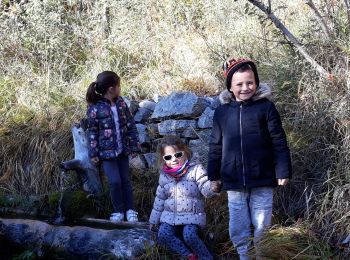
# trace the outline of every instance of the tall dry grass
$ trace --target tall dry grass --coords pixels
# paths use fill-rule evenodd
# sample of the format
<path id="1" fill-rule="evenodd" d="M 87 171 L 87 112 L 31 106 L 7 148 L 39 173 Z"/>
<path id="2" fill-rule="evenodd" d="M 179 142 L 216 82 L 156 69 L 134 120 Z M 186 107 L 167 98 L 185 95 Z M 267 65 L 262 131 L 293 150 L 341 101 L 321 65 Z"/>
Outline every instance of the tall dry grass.
<path id="1" fill-rule="evenodd" d="M 100 71 L 107 69 L 114 70 L 122 76 L 122 90 L 125 95 L 134 98 L 150 98 L 155 94 L 165 95 L 174 90 L 192 90 L 199 94 L 215 94 L 224 86 L 220 68 L 222 61 L 229 56 L 247 56 L 257 60 L 261 79 L 272 85 L 274 99 L 281 113 L 288 136 L 293 158 L 294 178 L 288 187 L 277 189 L 275 199 L 275 223 L 285 225 L 294 225 L 298 218 L 306 222 L 308 226 L 300 228 L 305 231 L 296 241 L 302 240 L 295 252 L 294 257 L 304 250 L 311 255 L 307 243 L 311 243 L 314 235 L 335 248 L 350 231 L 349 183 L 350 120 L 349 87 L 349 22 L 343 1 L 314 1 L 326 21 L 333 38 L 326 40 L 314 13 L 301 1 L 271 1 L 274 12 L 301 41 L 308 52 L 327 70 L 335 76 L 333 80 L 321 79 L 265 16 L 246 1 L 192 0 L 157 1 L 151 0 L 139 1 L 133 0 L 69 1 L 34 0 L 30 1 L 1 1 L 0 6 L 0 177 L 0 192 L 25 195 L 34 194 L 45 194 L 58 189 L 59 173 L 58 165 L 60 161 L 72 158 L 72 143 L 70 133 L 70 125 L 84 116 L 85 108 L 84 98 L 86 87 Z M 223 257 L 233 251 L 227 232 L 227 213 L 224 197 L 212 202 L 208 201 L 209 223 L 208 231 L 225 235 L 214 237 L 214 243 L 220 245 L 212 249 Z M 143 188 L 156 184 L 154 178 L 146 175 L 135 179 L 135 192 L 140 211 L 147 217 L 153 196 L 151 191 L 145 193 Z M 347 252 L 339 252 L 345 259 Z M 163 255 L 163 250 L 154 254 Z"/>

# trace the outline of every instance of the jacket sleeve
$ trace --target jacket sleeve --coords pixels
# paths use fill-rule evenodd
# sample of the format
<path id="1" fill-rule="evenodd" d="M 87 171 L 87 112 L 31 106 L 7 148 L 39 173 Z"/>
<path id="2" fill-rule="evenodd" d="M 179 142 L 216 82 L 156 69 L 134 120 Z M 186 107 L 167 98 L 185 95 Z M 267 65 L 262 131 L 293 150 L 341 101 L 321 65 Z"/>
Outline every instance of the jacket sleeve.
<path id="1" fill-rule="evenodd" d="M 219 194 L 212 191 L 211 190 L 210 186 L 210 182 L 207 175 L 206 171 L 202 165 L 200 164 L 199 164 L 196 169 L 196 173 L 195 176 L 197 185 L 202 195 L 207 198 L 219 195 Z"/>
<path id="2" fill-rule="evenodd" d="M 218 113 L 218 109 L 216 109 L 214 114 L 212 131 L 209 140 L 209 144 L 208 165 L 208 176 L 209 180 L 213 181 L 221 179 L 220 178 L 221 161 L 222 157 L 222 131 L 221 127 L 219 123 Z"/>
<path id="3" fill-rule="evenodd" d="M 268 128 L 272 143 L 273 149 L 273 155 L 275 166 L 276 178 L 281 179 L 292 178 L 292 172 L 290 152 L 288 147 L 286 135 L 281 123 L 280 116 L 274 104 L 272 102 L 268 114 Z"/>
<path id="4" fill-rule="evenodd" d="M 86 134 L 88 142 L 88 150 L 89 156 L 90 158 L 99 157 L 99 142 L 98 144 L 99 138 L 99 123 L 97 117 L 97 110 L 95 106 L 92 105 L 88 107 L 87 114 L 87 129 Z"/>
<path id="5" fill-rule="evenodd" d="M 127 118 L 127 125 L 128 133 L 128 137 L 130 141 L 130 148 L 132 152 L 140 152 L 140 143 L 138 135 L 138 133 L 134 119 L 127 105 L 125 105 L 125 114 Z M 124 99 L 123 102 L 125 103 Z"/>
<path id="6" fill-rule="evenodd" d="M 152 211 L 150 216 L 149 223 L 152 224 L 158 224 L 160 220 L 161 215 L 164 209 L 164 205 L 165 201 L 167 198 L 167 193 L 164 186 L 161 185 L 159 180 L 159 184 L 156 191 L 156 196 L 154 202 Z"/>

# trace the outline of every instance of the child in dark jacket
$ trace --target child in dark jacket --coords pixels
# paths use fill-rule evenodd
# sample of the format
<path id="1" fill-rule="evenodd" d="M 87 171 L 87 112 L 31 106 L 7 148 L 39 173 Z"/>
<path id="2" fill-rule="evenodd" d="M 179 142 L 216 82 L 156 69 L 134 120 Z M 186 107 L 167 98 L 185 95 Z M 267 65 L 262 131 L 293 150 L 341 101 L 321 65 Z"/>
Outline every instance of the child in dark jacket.
<path id="1" fill-rule="evenodd" d="M 90 85 L 87 91 L 86 98 L 88 104 L 87 117 L 87 135 L 89 146 L 89 156 L 94 164 L 101 163 L 105 174 L 107 175 L 113 207 L 115 212 L 111 215 L 110 220 L 116 222 L 123 221 L 125 211 L 127 221 L 134 222 L 138 221 L 137 213 L 134 209 L 132 188 L 129 176 L 129 162 L 128 155 L 134 156 L 140 149 L 136 126 L 133 118 L 124 100 L 120 95 L 120 79 L 118 75 L 111 71 L 105 71 L 97 75 L 97 80 Z"/>
<path id="2" fill-rule="evenodd" d="M 208 175 L 213 191 L 218 191 L 221 187 L 228 192 L 229 228 L 230 237 L 238 252 L 241 259 L 250 259 L 248 252 L 251 247 L 251 225 L 255 226 L 253 238 L 256 249 L 256 258 L 262 258 L 257 246 L 271 222 L 273 195 L 273 187 L 280 185 L 286 185 L 291 176 L 291 162 L 289 150 L 279 114 L 274 104 L 266 98 L 271 92 L 268 86 L 259 83 L 258 73 L 255 64 L 250 60 L 241 58 L 237 60 L 233 59 L 223 65 L 227 90 L 220 94 L 221 106 L 216 109 L 213 120 L 213 126 L 209 144 Z"/>

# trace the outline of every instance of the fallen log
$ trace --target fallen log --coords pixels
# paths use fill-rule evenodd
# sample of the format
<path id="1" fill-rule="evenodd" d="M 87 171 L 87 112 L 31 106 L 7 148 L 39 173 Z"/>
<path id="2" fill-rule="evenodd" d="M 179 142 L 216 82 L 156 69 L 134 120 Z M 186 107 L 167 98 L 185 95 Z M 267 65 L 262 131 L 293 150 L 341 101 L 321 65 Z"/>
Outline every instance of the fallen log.
<path id="1" fill-rule="evenodd" d="M 146 249 L 154 245 L 152 238 L 152 232 L 145 228 L 133 227 L 109 230 L 92 228 L 83 226 L 56 226 L 50 225 L 45 222 L 36 220 L 20 219 L 8 219 L 0 218 L 0 237 L 12 243 L 29 248 L 33 248 L 39 256 L 47 256 L 48 252 L 55 252 L 55 254 L 66 258 L 77 257 L 80 259 L 97 259 L 102 256 L 112 256 L 125 259 L 133 259 L 138 255 L 144 253 Z"/>

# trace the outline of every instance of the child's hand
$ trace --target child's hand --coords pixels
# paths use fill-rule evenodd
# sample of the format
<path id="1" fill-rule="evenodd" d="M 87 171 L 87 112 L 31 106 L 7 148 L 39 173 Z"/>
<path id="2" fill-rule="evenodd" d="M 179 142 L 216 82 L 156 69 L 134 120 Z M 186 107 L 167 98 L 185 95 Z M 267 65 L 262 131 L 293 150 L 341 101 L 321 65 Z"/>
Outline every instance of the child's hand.
<path id="1" fill-rule="evenodd" d="M 149 230 L 152 231 L 156 231 L 157 229 L 157 225 L 155 224 L 150 224 L 149 226 Z"/>
<path id="2" fill-rule="evenodd" d="M 130 156 L 133 160 L 136 156 L 137 157 L 138 154 L 135 152 L 131 153 L 130 152 Z"/>
<path id="3" fill-rule="evenodd" d="M 287 185 L 287 184 L 289 180 L 290 179 L 276 179 L 278 180 L 278 184 L 279 186 L 283 186 Z"/>
<path id="4" fill-rule="evenodd" d="M 98 165 L 99 162 L 99 158 L 98 157 L 95 157 L 91 158 L 91 160 L 92 164 L 97 165 Z"/>
<path id="5" fill-rule="evenodd" d="M 219 193 L 221 189 L 221 184 L 222 184 L 220 180 L 216 180 L 218 181 L 211 181 L 210 183 L 210 187 L 213 192 Z"/>

